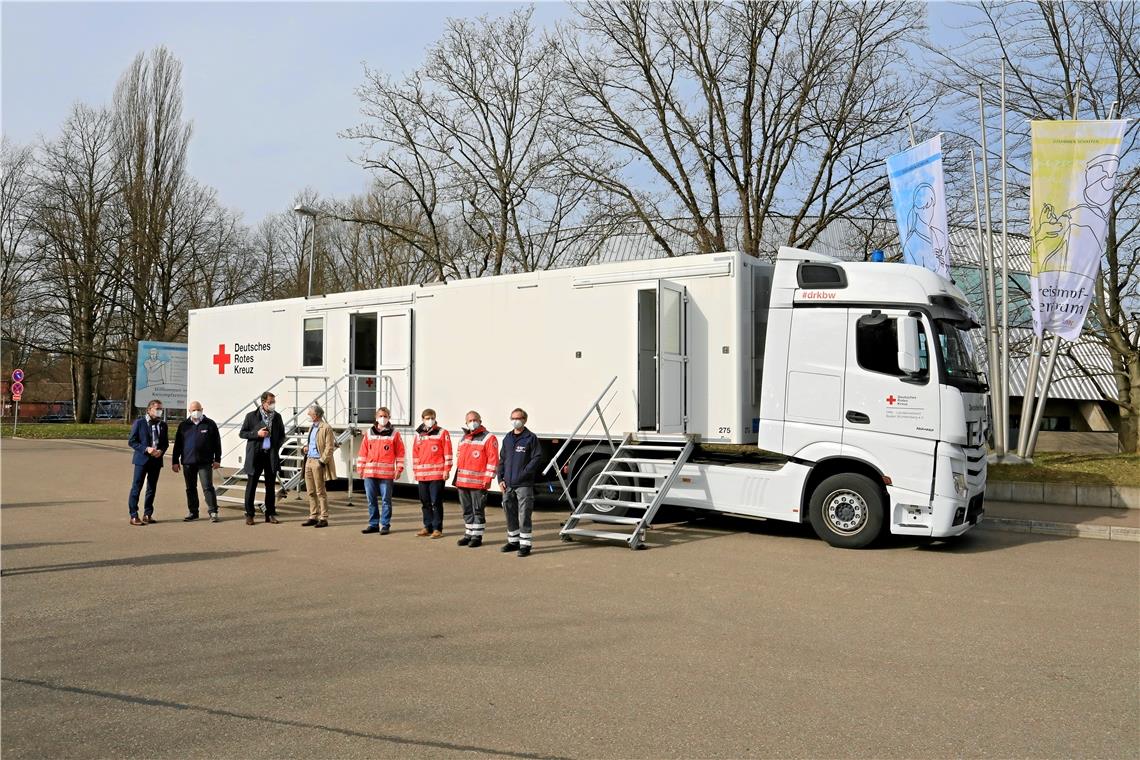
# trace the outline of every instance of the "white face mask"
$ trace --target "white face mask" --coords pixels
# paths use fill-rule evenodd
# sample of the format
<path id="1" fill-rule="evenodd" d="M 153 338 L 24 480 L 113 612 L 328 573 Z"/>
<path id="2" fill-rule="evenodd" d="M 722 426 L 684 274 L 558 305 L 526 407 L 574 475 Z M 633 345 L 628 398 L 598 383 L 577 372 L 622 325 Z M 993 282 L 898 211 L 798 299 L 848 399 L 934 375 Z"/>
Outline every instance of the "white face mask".
<path id="1" fill-rule="evenodd" d="M 152 409 L 149 414 L 154 420 L 158 420 L 162 419 L 163 413 L 161 409 Z"/>
<path id="2" fill-rule="evenodd" d="M 426 429 L 431 429 L 435 426 L 436 420 L 433 418 L 424 418 L 423 423 Z"/>
<path id="3" fill-rule="evenodd" d="M 200 410 L 194 410 L 190 412 L 190 418 L 195 422 L 200 421 L 204 413 Z"/>
<path id="4" fill-rule="evenodd" d="M 481 426 L 481 422 L 477 421 L 470 421 L 465 424 L 465 428 L 469 431 L 473 431 L 478 429 Z"/>
<path id="5" fill-rule="evenodd" d="M 521 430 L 525 425 L 525 421 L 520 419 L 512 419 L 511 422 L 513 429 L 517 430 Z"/>
<path id="6" fill-rule="evenodd" d="M 389 421 L 389 417 L 377 417 L 376 420 L 377 425 L 382 428 L 387 426 Z"/>
<path id="7" fill-rule="evenodd" d="M 275 404 L 271 404 L 267 405 L 266 410 L 271 413 L 275 411 Z"/>

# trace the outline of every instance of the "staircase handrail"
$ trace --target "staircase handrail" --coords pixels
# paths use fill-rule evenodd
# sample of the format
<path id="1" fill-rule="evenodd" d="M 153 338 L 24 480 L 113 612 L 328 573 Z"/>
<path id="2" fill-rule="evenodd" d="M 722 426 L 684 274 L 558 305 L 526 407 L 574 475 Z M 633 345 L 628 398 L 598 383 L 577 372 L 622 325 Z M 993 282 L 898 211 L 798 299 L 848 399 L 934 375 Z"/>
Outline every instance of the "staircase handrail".
<path id="1" fill-rule="evenodd" d="M 600 405 L 602 400 L 617 381 L 618 376 L 614 376 L 604 389 L 589 407 L 586 412 L 544 469 L 541 473 L 546 476 L 557 463 L 559 458 L 574 439 L 582 427 L 592 414 L 597 411 L 600 417 L 602 411 Z M 603 427 L 606 431 L 606 436 L 610 446 L 613 450 L 612 438 L 602 419 Z"/>

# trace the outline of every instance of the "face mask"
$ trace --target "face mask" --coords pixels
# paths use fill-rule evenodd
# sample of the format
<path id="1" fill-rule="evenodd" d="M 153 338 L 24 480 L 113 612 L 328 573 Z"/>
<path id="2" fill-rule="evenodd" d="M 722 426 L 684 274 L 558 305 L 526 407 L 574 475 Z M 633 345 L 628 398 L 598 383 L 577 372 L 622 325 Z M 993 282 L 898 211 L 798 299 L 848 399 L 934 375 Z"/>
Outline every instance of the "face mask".
<path id="1" fill-rule="evenodd" d="M 203 415 L 203 412 L 199 410 L 195 410 L 190 412 L 190 418 L 195 422 L 200 421 Z"/>
<path id="2" fill-rule="evenodd" d="M 426 429 L 430 429 L 434 427 L 436 422 L 435 418 L 426 418 L 422 421 Z"/>
<path id="3" fill-rule="evenodd" d="M 161 420 L 163 413 L 161 409 L 155 409 L 150 411 L 150 416 L 155 420 Z"/>
<path id="4" fill-rule="evenodd" d="M 521 430 L 525 425 L 525 421 L 520 419 L 512 419 L 511 422 L 513 429 L 517 430 Z"/>
<path id="5" fill-rule="evenodd" d="M 271 413 L 275 411 L 275 404 L 269 404 L 266 408 L 267 411 Z"/>
<path id="6" fill-rule="evenodd" d="M 375 419 L 377 425 L 382 428 L 387 426 L 389 421 L 389 417 L 379 417 Z"/>
<path id="7" fill-rule="evenodd" d="M 469 431 L 475 431 L 481 426 L 481 422 L 477 421 L 472 421 L 465 424 L 465 429 Z"/>

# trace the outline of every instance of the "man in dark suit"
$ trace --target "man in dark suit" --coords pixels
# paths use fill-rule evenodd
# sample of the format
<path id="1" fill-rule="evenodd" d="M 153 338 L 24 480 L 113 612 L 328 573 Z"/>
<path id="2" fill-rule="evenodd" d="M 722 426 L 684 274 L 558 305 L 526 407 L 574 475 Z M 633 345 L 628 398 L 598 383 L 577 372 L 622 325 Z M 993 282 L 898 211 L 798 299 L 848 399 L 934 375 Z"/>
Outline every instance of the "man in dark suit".
<path id="1" fill-rule="evenodd" d="M 212 477 L 214 470 L 220 468 L 222 454 L 220 432 L 215 422 L 204 415 L 201 402 L 191 400 L 188 404 L 188 418 L 181 423 L 176 431 L 172 456 L 172 469 L 176 474 L 182 469 L 186 486 L 188 514 L 183 520 L 187 522 L 199 519 L 199 501 L 197 491 L 200 481 L 211 523 L 219 522 L 218 505 Z"/>
<path id="2" fill-rule="evenodd" d="M 275 524 L 279 523 L 275 511 L 275 498 L 276 476 L 280 466 L 279 451 L 285 440 L 285 429 L 280 415 L 275 412 L 275 395 L 266 391 L 261 396 L 260 406 L 245 416 L 239 436 L 247 440 L 244 464 L 244 471 L 247 476 L 245 503 L 246 525 L 254 525 L 254 504 L 258 482 L 264 475 L 265 491 L 265 522 Z"/>
<path id="3" fill-rule="evenodd" d="M 168 447 L 168 437 L 167 424 L 162 420 L 163 410 L 162 403 L 157 399 L 149 401 L 145 416 L 136 420 L 133 424 L 128 443 L 134 451 L 132 459 L 134 471 L 128 503 L 131 526 L 139 526 L 155 522 L 153 517 L 155 493 L 165 451 Z M 143 518 L 139 520 L 138 509 L 138 501 L 145 479 L 146 486 Z"/>

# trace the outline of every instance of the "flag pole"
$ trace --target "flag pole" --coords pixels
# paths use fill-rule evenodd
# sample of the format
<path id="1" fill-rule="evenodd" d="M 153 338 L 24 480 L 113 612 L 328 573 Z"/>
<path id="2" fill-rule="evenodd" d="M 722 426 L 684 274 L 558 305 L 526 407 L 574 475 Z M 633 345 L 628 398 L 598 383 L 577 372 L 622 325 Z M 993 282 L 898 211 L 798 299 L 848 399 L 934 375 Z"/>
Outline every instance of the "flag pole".
<path id="1" fill-rule="evenodd" d="M 1005 61 L 1003 57 L 1001 72 L 1001 169 L 1000 174 L 1002 210 L 1001 265 L 1001 304 L 1000 389 L 1002 413 L 1002 437 L 995 453 L 1000 457 L 1004 456 L 1008 453 L 1009 427 L 1009 341 L 1008 266 L 1008 238 L 1007 233 L 1008 215 L 1006 164 L 1006 145 L 1007 141 L 1006 116 Z"/>
<path id="2" fill-rule="evenodd" d="M 986 284 L 990 280 L 985 255 L 980 200 L 977 175 L 977 163 L 974 150 L 971 146 L 970 153 L 973 187 L 975 206 L 976 232 L 979 249 L 979 261 L 982 275 L 980 279 L 980 284 L 984 297 Z M 988 331 L 989 325 L 995 316 L 991 313 L 989 299 L 985 298 L 983 304 L 984 331 Z"/>
<path id="3" fill-rule="evenodd" d="M 994 257 L 992 211 L 990 200 L 987 139 L 983 89 L 983 85 L 979 82 L 978 87 L 983 175 L 983 194 L 986 200 L 985 209 L 985 254 L 988 268 L 986 287 L 986 295 L 990 317 L 987 355 L 990 372 L 990 393 L 994 419 L 995 449 L 1004 438 L 1005 430 L 1003 423 L 1004 410 L 1001 406 L 1000 385 L 1000 372 L 997 353 L 999 339 L 996 318 L 996 310 L 994 286 Z"/>
<path id="4" fill-rule="evenodd" d="M 910 145 L 913 148 L 916 144 L 916 139 L 910 110 L 907 114 L 908 130 Z"/>
<path id="5" fill-rule="evenodd" d="M 1042 336 L 1035 334 L 1030 349 L 1026 383 L 1023 392 L 1023 400 L 1021 412 L 1017 454 L 1023 458 L 1027 457 L 1027 450 L 1030 431 L 1030 423 L 1033 418 L 1033 411 L 1037 388 L 1037 381 L 1041 362 Z"/>

